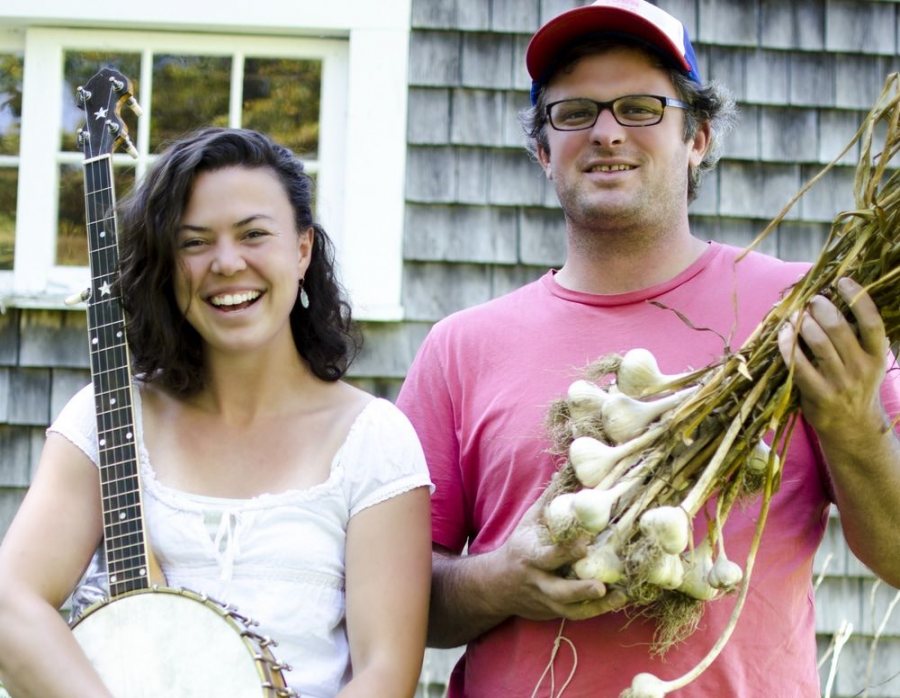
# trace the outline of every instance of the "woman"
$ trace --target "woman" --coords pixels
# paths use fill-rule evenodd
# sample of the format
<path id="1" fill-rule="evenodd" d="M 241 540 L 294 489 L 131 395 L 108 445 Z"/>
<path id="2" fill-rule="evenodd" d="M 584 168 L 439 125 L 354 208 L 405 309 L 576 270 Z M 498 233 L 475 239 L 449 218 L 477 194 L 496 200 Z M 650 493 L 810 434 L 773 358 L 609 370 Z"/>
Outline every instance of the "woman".
<path id="1" fill-rule="evenodd" d="M 186 588 L 226 602 L 260 622 L 259 633 L 278 640 L 277 659 L 294 667 L 284 677 L 303 696 L 412 696 L 415 690 L 423 653 L 430 572 L 429 480 L 420 448 L 407 421 L 389 402 L 378 400 L 340 380 L 356 350 L 346 304 L 334 279 L 332 244 L 311 214 L 311 181 L 290 151 L 251 131 L 206 128 L 169 147 L 121 210 L 121 286 L 136 379 L 134 395 L 145 518 L 150 544 L 169 586 Z M 35 479 L 0 549 L 0 673 L 13 696 L 110 696 L 57 611 L 78 581 L 102 537 L 93 395 L 90 386 L 74 397 L 50 429 Z M 89 596 L 89 583 L 74 595 L 76 606 Z"/>

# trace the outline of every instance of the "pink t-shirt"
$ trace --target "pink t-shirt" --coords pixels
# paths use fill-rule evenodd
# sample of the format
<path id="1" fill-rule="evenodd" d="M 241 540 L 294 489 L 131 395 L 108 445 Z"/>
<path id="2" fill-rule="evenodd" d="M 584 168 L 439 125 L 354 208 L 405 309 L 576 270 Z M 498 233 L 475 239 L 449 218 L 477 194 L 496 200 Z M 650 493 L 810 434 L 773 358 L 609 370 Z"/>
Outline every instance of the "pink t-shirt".
<path id="1" fill-rule="evenodd" d="M 712 242 L 704 255 L 675 278 L 651 288 L 625 294 L 601 296 L 569 291 L 556 284 L 552 272 L 511 294 L 446 318 L 435 326 L 421 348 L 397 401 L 419 433 L 436 489 L 432 501 L 434 542 L 452 550 L 478 554 L 500 546 L 559 465 L 548 453 L 544 422 L 550 402 L 562 396 L 588 363 L 605 354 L 642 346 L 652 351 L 667 374 L 705 366 L 740 345 L 784 291 L 809 267 L 752 253 L 735 265 L 739 249 Z M 811 430 L 803 423 L 795 431 L 779 491 L 773 502 L 743 614 L 733 637 L 712 667 L 678 696 L 819 696 L 810 567 L 823 534 L 831 495 L 828 477 Z M 618 696 L 636 673 L 649 671 L 666 680 L 691 669 L 716 641 L 733 607 L 734 595 L 708 604 L 698 631 L 661 658 L 649 656 L 654 624 L 617 613 L 566 624 L 565 633 L 577 650 L 577 666 L 564 698 Z M 452 679 L 450 697 L 531 696 L 549 660 L 560 621 L 533 622 L 514 616 L 470 643 Z M 753 532 L 759 504 L 735 508 L 724 530 L 729 558 L 743 564 Z M 894 371 L 882 390 L 885 406 L 892 415 L 900 410 L 900 380 Z M 554 665 L 557 689 L 573 668 L 573 653 L 563 643 Z M 537 695 L 549 695 L 547 681 Z"/>

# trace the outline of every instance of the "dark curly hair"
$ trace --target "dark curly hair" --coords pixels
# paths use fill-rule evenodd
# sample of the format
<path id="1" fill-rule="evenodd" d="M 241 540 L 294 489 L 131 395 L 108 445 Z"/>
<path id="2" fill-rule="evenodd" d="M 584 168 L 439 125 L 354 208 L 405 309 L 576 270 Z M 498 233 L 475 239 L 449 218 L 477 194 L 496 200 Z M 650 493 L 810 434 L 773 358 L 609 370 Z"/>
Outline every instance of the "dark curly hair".
<path id="1" fill-rule="evenodd" d="M 536 104 L 519 112 L 519 120 L 528 138 L 527 149 L 535 158 L 539 147 L 549 154 L 549 145 L 546 132 L 548 126 L 546 88 L 554 75 L 570 70 L 580 59 L 619 47 L 626 46 L 642 50 L 653 59 L 657 67 L 667 72 L 680 99 L 688 103 L 691 107 L 684 112 L 686 116 L 683 135 L 685 142 L 692 139 L 702 124 L 707 123 L 710 127 L 710 144 L 702 162 L 696 167 L 689 169 L 687 197 L 689 202 L 696 198 L 703 173 L 714 168 L 720 157 L 722 138 L 735 125 L 737 112 L 734 100 L 729 91 L 715 81 L 701 85 L 691 80 L 649 45 L 635 38 L 622 35 L 601 34 L 587 36 L 562 53 L 537 93 Z"/>
<path id="2" fill-rule="evenodd" d="M 360 349 L 360 336 L 352 321 L 349 305 L 334 273 L 334 245 L 321 226 L 314 222 L 311 208 L 313 182 L 291 150 L 277 144 L 263 134 L 247 129 L 203 128 L 169 145 L 134 191 L 122 201 L 119 210 L 120 287 L 126 317 L 128 342 L 135 372 L 148 381 L 155 381 L 177 394 L 190 395 L 203 387 L 205 379 L 202 339 L 185 318 L 175 299 L 176 239 L 182 215 L 197 175 L 227 167 L 270 168 L 282 183 L 294 209 L 297 230 L 314 229 L 311 260 L 303 282 L 311 303 L 305 309 L 298 300 L 291 311 L 290 322 L 296 348 L 316 376 L 330 382 L 341 378 Z"/>

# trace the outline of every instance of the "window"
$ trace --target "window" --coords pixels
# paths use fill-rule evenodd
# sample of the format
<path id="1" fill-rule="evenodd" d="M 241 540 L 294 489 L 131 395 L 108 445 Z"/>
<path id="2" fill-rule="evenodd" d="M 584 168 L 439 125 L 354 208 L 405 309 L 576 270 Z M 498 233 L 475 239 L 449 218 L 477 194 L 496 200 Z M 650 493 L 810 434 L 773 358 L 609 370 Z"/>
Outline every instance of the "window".
<path id="1" fill-rule="evenodd" d="M 400 293 L 405 136 L 408 3 L 401 1 L 382 11 L 358 0 L 341 3 L 234 8 L 227 13 L 203 0 L 190 8 L 212 20 L 179 26 L 176 0 L 158 0 L 136 17 L 102 18 L 104 30 L 83 29 L 98 11 L 49 0 L 36 9 L 33 3 L 13 0 L 0 9 L 0 57 L 17 56 L 20 75 L 18 93 L 21 106 L 16 122 L 2 107 L 11 80 L 4 65 L 0 94 L 0 294 L 8 305 L 54 307 L 87 284 L 81 161 L 74 134 L 84 115 L 75 107 L 74 89 L 105 65 L 112 65 L 131 78 L 144 113 L 139 119 L 124 115 L 139 156 L 114 155 L 117 189 L 120 196 L 147 170 L 161 144 L 192 127 L 209 124 L 250 127 L 263 131 L 296 150 L 317 182 L 316 215 L 336 243 L 340 278 L 350 292 L 357 317 L 390 320 L 401 318 Z M 3 256 L 3 237 L 15 226 L 14 256 Z M 7 154 L 9 134 L 20 134 L 20 154 Z M 49 25 L 83 27 L 58 29 L 33 25 L 44 17 Z M 143 24 L 175 30 L 133 31 Z M 17 192 L 16 205 L 5 206 L 11 192 Z M 116 30 L 117 22 L 130 31 Z"/>

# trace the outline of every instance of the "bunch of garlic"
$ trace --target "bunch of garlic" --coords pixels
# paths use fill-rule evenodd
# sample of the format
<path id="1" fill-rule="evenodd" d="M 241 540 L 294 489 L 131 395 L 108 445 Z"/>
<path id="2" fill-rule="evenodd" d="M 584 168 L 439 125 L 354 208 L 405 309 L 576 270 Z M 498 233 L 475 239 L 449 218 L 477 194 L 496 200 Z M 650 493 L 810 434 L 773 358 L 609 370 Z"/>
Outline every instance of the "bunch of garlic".
<path id="1" fill-rule="evenodd" d="M 695 548 L 692 544 L 694 517 L 705 502 L 701 494 L 707 490 L 687 481 L 681 501 L 671 501 L 670 478 L 654 477 L 653 447 L 666 432 L 667 417 L 697 391 L 700 385 L 691 383 L 691 374 L 663 374 L 651 352 L 641 348 L 631 350 L 614 363 L 615 382 L 603 387 L 589 380 L 577 380 L 569 387 L 566 402 L 573 437 L 567 448 L 567 461 L 580 487 L 555 496 L 544 509 L 544 520 L 552 539 L 563 543 L 577 536 L 590 537 L 586 556 L 572 566 L 572 574 L 583 579 L 594 579 L 626 589 L 645 582 L 661 590 L 675 590 L 701 601 L 709 601 L 735 588 L 743 578 L 741 567 L 727 558 L 719 522 Z M 745 466 L 750 472 L 763 473 L 770 459 L 769 448 L 762 442 L 749 453 Z M 669 501 L 654 499 L 666 490 Z"/>

